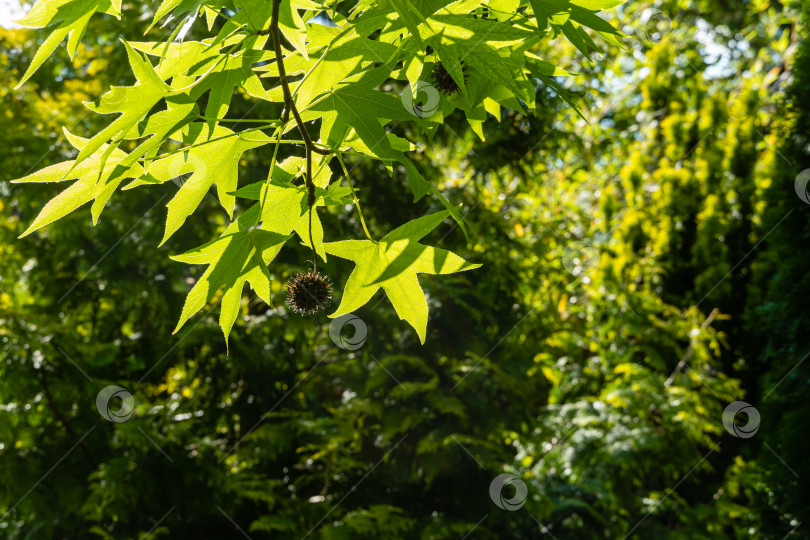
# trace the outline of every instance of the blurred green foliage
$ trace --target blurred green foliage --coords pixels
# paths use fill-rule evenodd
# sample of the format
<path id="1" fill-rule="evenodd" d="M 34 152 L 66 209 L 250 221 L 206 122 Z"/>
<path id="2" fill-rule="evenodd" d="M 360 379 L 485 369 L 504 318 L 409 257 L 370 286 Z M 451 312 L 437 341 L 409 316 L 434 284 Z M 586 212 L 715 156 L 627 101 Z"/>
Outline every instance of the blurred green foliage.
<path id="1" fill-rule="evenodd" d="M 460 118 L 450 117 L 419 156 L 419 165 L 451 201 L 463 202 L 476 244 L 447 223 L 428 236 L 434 245 L 469 253 L 484 268 L 440 282 L 423 279 L 432 316 L 425 347 L 379 296 L 356 313 L 367 326 L 367 340 L 354 352 L 335 346 L 326 316 L 309 319 L 246 302 L 227 355 L 216 321 L 217 308 L 170 336 L 185 295 L 199 274 L 165 257 L 204 242 L 227 226 L 212 196 L 195 220 L 157 251 L 163 228 L 162 201 L 177 187 L 170 184 L 113 202 L 95 229 L 83 212 L 23 240 L 16 239 L 55 188 L 45 185 L 23 191 L 5 181 L 71 156 L 71 147 L 51 135 L 63 125 L 80 134 L 98 128 L 80 104 L 127 77 L 124 53 L 114 40 L 137 31 L 107 17 L 95 19 L 73 65 L 59 52 L 23 89 L 14 91 L 40 33 L 0 29 L 0 143 L 3 165 L 0 193 L 0 536 L 7 538 L 377 538 L 662 538 L 799 538 L 807 535 L 810 468 L 805 458 L 810 336 L 805 306 L 810 299 L 810 208 L 794 192 L 795 177 L 810 166 L 810 46 L 805 41 L 808 3 L 674 1 L 625 3 L 613 20 L 639 39 L 587 62 L 565 41 L 548 54 L 575 75 L 538 85 L 534 114 L 506 113 L 483 124 L 484 141 Z M 440 206 L 426 199 L 414 205 L 405 172 L 357 161 L 347 163 L 375 237 Z M 722 427 L 722 410 L 738 399 L 759 409 L 763 423 L 754 438 L 735 438 Z M 136 410 L 125 423 L 107 422 L 95 408 L 98 391 L 115 383 L 133 394 Z M 513 512 L 499 508 L 489 496 L 490 481 L 503 472 L 517 475 L 529 488 L 525 506 Z M 302 267 L 302 259 L 284 251 L 275 264 L 274 299 L 283 304 L 282 282 Z M 361 237 L 357 214 L 323 213 L 324 227 Z M 353 264 L 331 256 L 325 272 L 344 284 Z M 258 178 L 269 156 L 245 156 L 244 168 Z M 560 95 L 582 104 L 584 119 L 568 107 Z M 250 109 L 251 101 L 234 99 L 233 114 Z"/>

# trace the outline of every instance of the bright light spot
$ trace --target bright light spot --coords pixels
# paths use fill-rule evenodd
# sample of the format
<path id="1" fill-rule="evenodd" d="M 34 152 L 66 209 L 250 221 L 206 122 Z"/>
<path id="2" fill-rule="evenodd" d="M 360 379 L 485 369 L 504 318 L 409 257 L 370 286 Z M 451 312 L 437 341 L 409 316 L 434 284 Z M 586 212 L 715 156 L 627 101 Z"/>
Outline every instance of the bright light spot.
<path id="1" fill-rule="evenodd" d="M 0 0 L 0 26 L 7 28 L 22 28 L 21 26 L 13 22 L 23 17 L 27 11 L 28 7 L 24 7 L 16 0 Z"/>

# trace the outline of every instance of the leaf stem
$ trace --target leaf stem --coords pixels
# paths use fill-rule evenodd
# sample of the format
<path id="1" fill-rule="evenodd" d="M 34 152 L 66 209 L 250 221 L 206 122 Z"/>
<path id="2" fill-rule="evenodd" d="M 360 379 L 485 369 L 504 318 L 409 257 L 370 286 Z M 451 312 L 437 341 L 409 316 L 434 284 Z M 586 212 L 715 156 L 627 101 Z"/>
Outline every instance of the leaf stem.
<path id="1" fill-rule="evenodd" d="M 251 119 L 236 119 L 222 118 L 210 117 L 199 115 L 198 114 L 197 118 L 204 120 L 210 120 L 220 122 L 250 123 L 262 123 L 273 126 L 281 124 L 280 120 Z"/>
<path id="2" fill-rule="evenodd" d="M 301 80 L 297 84 L 295 89 L 292 93 L 293 95 L 297 95 L 298 91 L 309 76 L 318 66 L 322 61 L 330 50 L 330 46 L 327 46 L 323 53 L 311 68 L 306 72 Z"/>
<path id="3" fill-rule="evenodd" d="M 340 152 L 336 152 L 336 156 L 339 161 L 345 176 L 348 182 L 355 200 L 355 203 L 362 226 L 367 237 L 370 241 L 375 242 L 375 241 L 371 236 L 367 227 L 362 211 L 359 200 L 348 173 L 347 169 L 343 160 Z"/>
<path id="4" fill-rule="evenodd" d="M 237 0 L 238 5 L 239 5 L 244 12 L 249 25 L 250 26 L 252 27 L 254 31 L 258 33 L 259 29 L 253 22 L 250 16 L 248 11 L 245 8 L 241 1 L 242 0 Z"/>
<path id="5" fill-rule="evenodd" d="M 140 158 L 136 161 L 153 161 L 160 159 L 207 144 L 229 138 L 235 136 L 240 136 L 244 133 L 247 133 L 253 131 L 259 131 L 259 130 L 274 126 L 274 123 L 262 126 L 248 129 L 238 132 L 234 132 L 228 135 L 226 135 L 207 140 L 200 144 L 194 144 L 187 146 L 156 156 L 149 158 Z M 281 141 L 287 143 L 287 142 L 292 143 L 297 141 Z"/>
<path id="6" fill-rule="evenodd" d="M 274 171 L 281 142 L 281 137 L 283 133 L 283 126 L 279 126 L 276 131 L 276 146 L 274 151 L 270 169 L 266 182 L 264 196 L 261 201 L 260 210 L 260 221 L 264 213 L 264 208 L 269 190 L 269 185 L 272 180 L 272 175 Z"/>

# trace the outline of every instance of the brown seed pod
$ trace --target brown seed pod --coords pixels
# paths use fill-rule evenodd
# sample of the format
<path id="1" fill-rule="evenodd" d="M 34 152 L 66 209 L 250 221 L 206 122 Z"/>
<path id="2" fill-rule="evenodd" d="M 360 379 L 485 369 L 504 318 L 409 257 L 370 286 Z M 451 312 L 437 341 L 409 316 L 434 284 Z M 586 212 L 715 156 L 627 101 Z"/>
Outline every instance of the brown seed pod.
<path id="1" fill-rule="evenodd" d="M 293 311 L 302 315 L 313 315 L 330 303 L 332 298 L 331 286 L 328 277 L 324 276 L 317 272 L 312 272 L 311 270 L 306 273 L 299 272 L 290 279 L 287 284 L 287 303 Z"/>
<path id="2" fill-rule="evenodd" d="M 459 86 L 446 69 L 441 62 L 437 62 L 434 66 L 432 73 L 432 78 L 436 87 L 446 95 L 449 96 L 455 93 L 459 90 Z M 465 83 L 467 82 L 468 76 L 467 72 L 469 68 L 462 60 L 460 63 Z"/>

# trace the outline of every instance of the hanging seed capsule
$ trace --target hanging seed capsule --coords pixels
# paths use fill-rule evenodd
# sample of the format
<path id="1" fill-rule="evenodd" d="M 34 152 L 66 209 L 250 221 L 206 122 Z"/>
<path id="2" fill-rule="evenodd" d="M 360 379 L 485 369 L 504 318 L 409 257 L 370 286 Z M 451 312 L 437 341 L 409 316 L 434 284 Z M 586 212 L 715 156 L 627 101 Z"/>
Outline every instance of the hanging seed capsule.
<path id="1" fill-rule="evenodd" d="M 287 303 L 293 311 L 302 315 L 312 315 L 324 308 L 331 302 L 332 297 L 331 286 L 328 277 L 324 276 L 317 272 L 310 271 L 306 273 L 300 272 L 294 275 L 287 283 Z"/>

